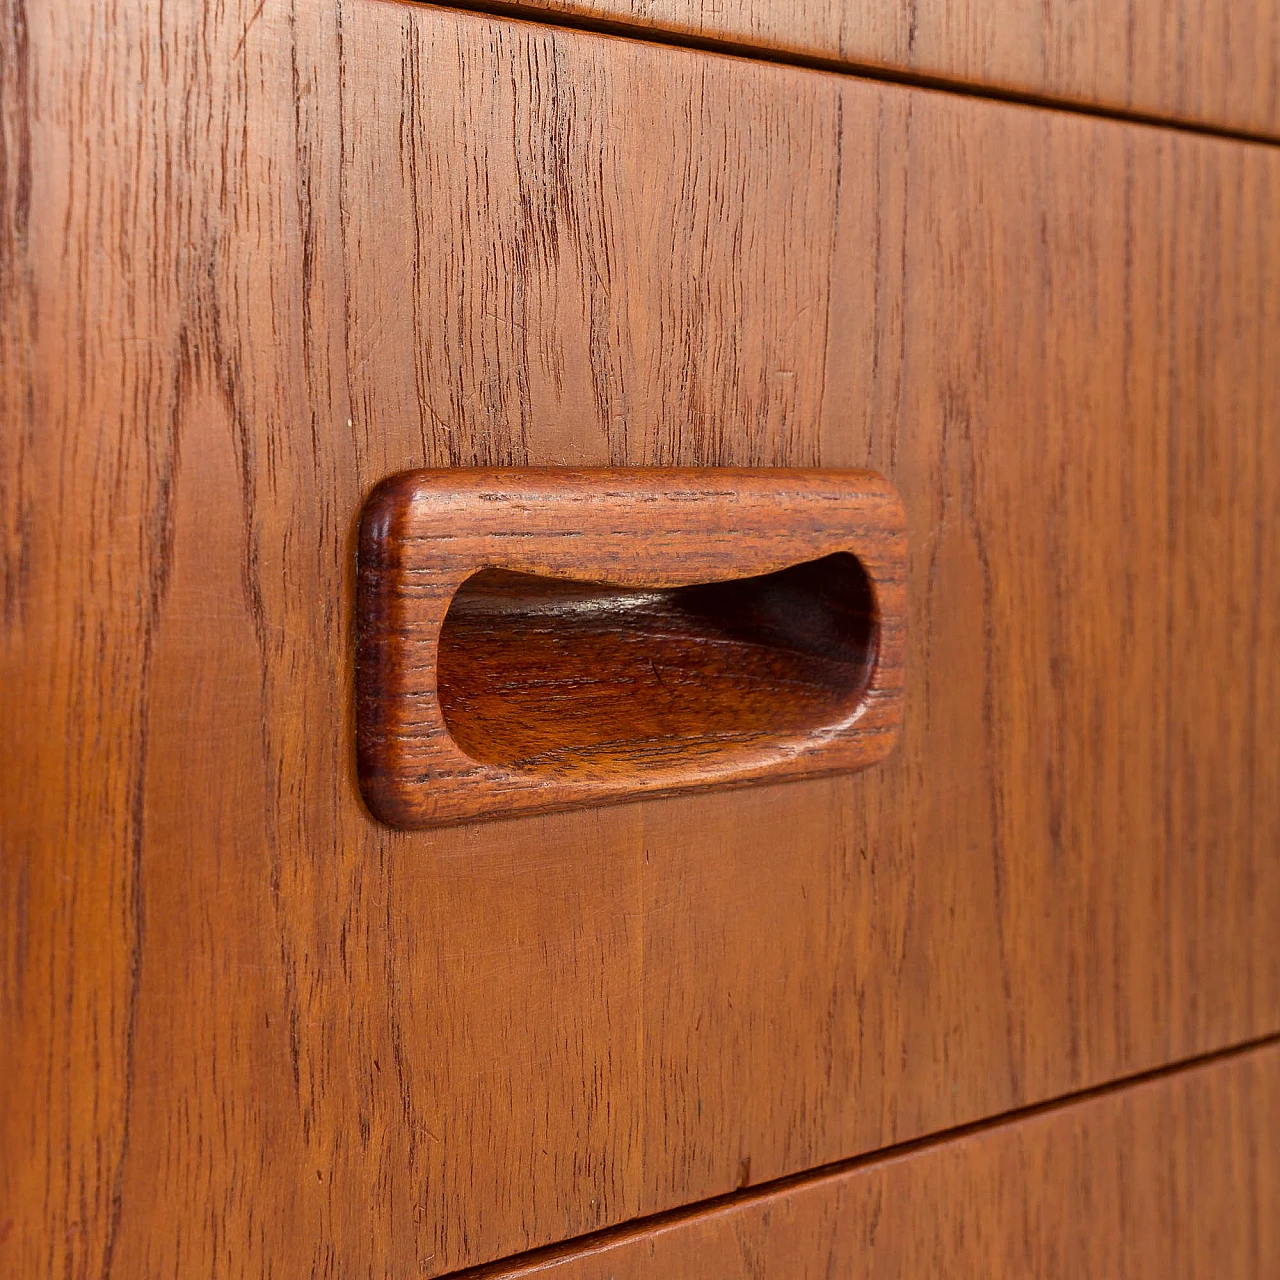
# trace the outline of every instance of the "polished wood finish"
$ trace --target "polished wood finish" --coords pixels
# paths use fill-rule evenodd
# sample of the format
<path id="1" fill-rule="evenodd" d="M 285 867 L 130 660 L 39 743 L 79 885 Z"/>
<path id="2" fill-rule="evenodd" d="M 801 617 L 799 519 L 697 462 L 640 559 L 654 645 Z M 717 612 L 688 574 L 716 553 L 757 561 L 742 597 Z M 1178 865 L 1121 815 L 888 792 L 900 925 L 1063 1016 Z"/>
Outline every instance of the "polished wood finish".
<path id="1" fill-rule="evenodd" d="M 1280 747 L 1277 421 L 1280 417 L 1280 172 L 1276 150 L 374 0 L 157 6 L 148 0 L 77 9 L 0 0 L 0 415 L 4 584 L 0 734 L 1 1274 L 439 1274 L 1267 1034 L 1280 1027 Z M 358 511 L 380 478 L 415 466 L 530 465 L 871 466 L 901 492 L 909 531 L 906 709 L 900 745 L 880 766 L 849 776 L 411 834 L 378 825 L 360 803 L 354 756 L 353 625 Z"/>
<path id="2" fill-rule="evenodd" d="M 1280 4 L 1275 0 L 943 0 L 933 3 L 873 3 L 866 0 L 496 0 L 503 12 L 598 23 L 621 32 L 658 33 L 853 68 L 947 81 L 999 92 L 1280 139 Z"/>
<path id="3" fill-rule="evenodd" d="M 360 535 L 357 634 L 357 723 L 361 788 L 374 816 L 407 829 L 478 817 L 549 811 L 652 795 L 852 770 L 884 759 L 901 726 L 906 544 L 901 503 L 882 477 L 859 471 L 616 469 L 419 470 L 380 483 L 365 506 Z"/>
<path id="4" fill-rule="evenodd" d="M 708 1209 L 482 1272 L 490 1280 L 581 1280 L 700 1276 L 809 1280 L 844 1276 L 951 1280 L 1038 1277 L 1127 1280 L 1264 1280 L 1280 1257 L 1280 1047 L 1271 1045 L 951 1138 L 739 1197 Z"/>

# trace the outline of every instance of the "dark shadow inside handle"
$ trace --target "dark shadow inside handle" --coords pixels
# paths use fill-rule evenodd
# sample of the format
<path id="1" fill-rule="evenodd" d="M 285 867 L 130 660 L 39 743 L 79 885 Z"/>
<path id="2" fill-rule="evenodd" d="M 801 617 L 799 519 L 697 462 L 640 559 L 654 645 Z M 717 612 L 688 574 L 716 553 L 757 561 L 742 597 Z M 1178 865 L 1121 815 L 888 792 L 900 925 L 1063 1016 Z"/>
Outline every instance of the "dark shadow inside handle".
<path id="1" fill-rule="evenodd" d="M 840 553 L 763 576 L 678 588 L 643 590 L 484 569 L 467 580 L 455 595 L 441 630 L 438 658 L 438 696 L 447 727 L 458 746 L 476 762 L 563 777 L 609 775 L 684 764 L 695 769 L 753 746 L 786 746 L 847 722 L 867 687 L 876 658 L 877 620 L 873 588 L 855 556 Z"/>

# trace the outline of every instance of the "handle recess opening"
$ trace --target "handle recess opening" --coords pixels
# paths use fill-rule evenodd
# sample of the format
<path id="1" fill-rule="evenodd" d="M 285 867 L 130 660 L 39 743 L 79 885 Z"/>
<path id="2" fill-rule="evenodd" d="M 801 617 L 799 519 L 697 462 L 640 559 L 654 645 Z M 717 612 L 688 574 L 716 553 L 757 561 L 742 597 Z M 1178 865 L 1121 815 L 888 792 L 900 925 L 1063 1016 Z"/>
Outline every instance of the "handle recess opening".
<path id="1" fill-rule="evenodd" d="M 866 689 L 875 665 L 878 629 L 874 590 L 856 557 L 840 552 L 770 574 L 708 584 L 651 590 L 485 569 L 468 578 L 453 598 L 439 636 L 437 690 L 445 725 L 457 746 L 477 763 L 559 777 L 598 777 L 721 760 L 752 746 L 805 739 L 848 722 Z"/>

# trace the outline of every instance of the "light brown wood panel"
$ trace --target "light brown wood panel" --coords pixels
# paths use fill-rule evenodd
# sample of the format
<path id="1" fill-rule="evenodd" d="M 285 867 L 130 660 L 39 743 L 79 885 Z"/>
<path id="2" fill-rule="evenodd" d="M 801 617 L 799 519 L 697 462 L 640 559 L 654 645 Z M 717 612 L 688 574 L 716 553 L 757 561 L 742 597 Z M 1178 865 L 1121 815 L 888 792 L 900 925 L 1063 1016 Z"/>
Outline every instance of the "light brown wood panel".
<path id="1" fill-rule="evenodd" d="M 938 3 L 889 3 L 885 0 L 495 0 L 502 11 L 597 23 L 620 32 L 661 33 L 845 66 L 953 82 L 983 89 L 1272 138 L 1280 137 L 1280 5 L 1274 0 L 948 0 Z"/>
<path id="2" fill-rule="evenodd" d="M 20 1275 L 440 1273 L 928 1133 L 1280 1029 L 1277 588 L 1280 165 L 1274 150 L 375 0 L 90 9 L 0 0 L 0 459 L 4 581 L 0 828 L 4 1035 L 0 1058 L 0 1271 Z M 895 755 L 855 777 L 405 835 L 377 825 L 361 806 L 355 774 L 352 679 L 356 520 L 374 483 L 411 466 L 526 464 L 871 466 L 899 486 L 911 536 L 906 719 Z"/>
<path id="3" fill-rule="evenodd" d="M 1280 1142 L 1280 1051 L 1275 1044 L 954 1137 L 754 1193 L 656 1225 L 622 1229 L 607 1238 L 482 1271 L 491 1280 L 544 1276 L 554 1280 L 697 1276 L 806 1279 L 821 1277 L 1051 1277 L 1252 1280 L 1271 1275 L 1280 1252 Z"/>

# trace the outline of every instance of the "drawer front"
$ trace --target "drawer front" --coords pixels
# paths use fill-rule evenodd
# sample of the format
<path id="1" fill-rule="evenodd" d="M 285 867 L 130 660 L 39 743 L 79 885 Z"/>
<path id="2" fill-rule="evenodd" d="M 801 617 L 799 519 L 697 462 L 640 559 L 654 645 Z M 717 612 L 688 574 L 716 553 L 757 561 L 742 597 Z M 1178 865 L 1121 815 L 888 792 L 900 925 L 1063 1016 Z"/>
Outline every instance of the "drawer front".
<path id="1" fill-rule="evenodd" d="M 4 757 L 5 1201 L 16 1207 L 0 1253 L 11 1271 L 205 1271 L 439 1274 L 894 1143 L 1273 1032 L 1280 1026 L 1277 701 L 1277 463 L 1280 161 L 1270 149 L 374 0 L 207 11 L 129 0 L 72 24 L 32 7 L 0 68 L 5 128 L 0 345 L 5 571 Z M 901 491 L 910 534 L 905 721 L 895 755 L 857 776 L 405 834 L 375 823 L 358 798 L 352 696 L 355 521 L 373 484 L 403 468 L 513 464 L 872 467 Z"/>
<path id="2" fill-rule="evenodd" d="M 898 1277 L 1148 1277 L 1152 1280 L 1267 1276 L 1280 1252 L 1274 1209 L 1280 1201 L 1280 1149 L 1272 1139 L 1280 1127 L 1280 1048 L 1273 1044 L 1118 1090 L 806 1179 L 656 1225 L 638 1226 L 561 1254 L 555 1250 L 486 1273 L 494 1280 L 539 1276 L 548 1280 L 684 1276 L 813 1278 L 837 1276 Z"/>

